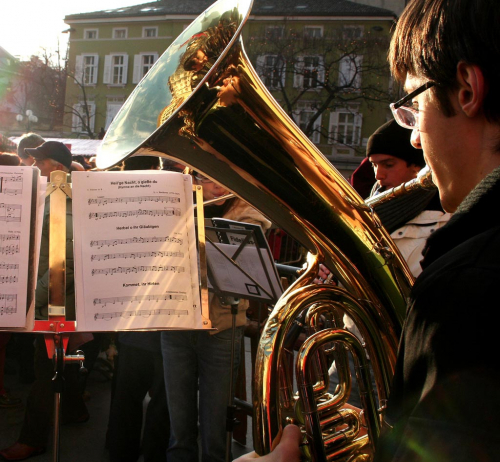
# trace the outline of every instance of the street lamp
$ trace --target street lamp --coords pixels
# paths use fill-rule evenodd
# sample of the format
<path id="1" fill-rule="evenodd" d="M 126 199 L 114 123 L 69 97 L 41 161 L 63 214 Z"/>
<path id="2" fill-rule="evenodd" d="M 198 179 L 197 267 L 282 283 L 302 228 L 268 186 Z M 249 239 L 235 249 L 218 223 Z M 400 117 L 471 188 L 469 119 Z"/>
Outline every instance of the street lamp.
<path id="1" fill-rule="evenodd" d="M 31 124 L 32 123 L 34 124 L 38 122 L 38 118 L 33 113 L 33 111 L 28 109 L 25 113 L 26 114 L 27 122 L 27 131 L 30 132 Z M 15 119 L 19 122 L 21 122 L 24 120 L 24 116 L 22 114 L 18 114 Z"/>

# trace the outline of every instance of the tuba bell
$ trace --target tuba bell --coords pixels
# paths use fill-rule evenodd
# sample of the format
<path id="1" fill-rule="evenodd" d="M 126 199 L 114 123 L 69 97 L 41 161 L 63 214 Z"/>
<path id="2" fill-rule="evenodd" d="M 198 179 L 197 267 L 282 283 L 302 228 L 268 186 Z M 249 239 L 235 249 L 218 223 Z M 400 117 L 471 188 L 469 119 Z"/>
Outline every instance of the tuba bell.
<path id="1" fill-rule="evenodd" d="M 110 126 L 97 156 L 97 164 L 100 169 L 111 167 L 131 155 L 156 155 L 178 160 L 220 183 L 233 193 L 259 210 L 303 245 L 309 252 L 307 269 L 274 306 L 262 333 L 257 357 L 253 403 L 253 433 L 255 449 L 261 455 L 269 452 L 274 438 L 287 422 L 297 423 L 303 430 L 305 455 L 312 460 L 369 460 L 384 421 L 384 408 L 395 366 L 398 342 L 413 276 L 372 208 L 367 206 L 342 176 L 299 129 L 276 102 L 260 80 L 246 55 L 241 37 L 241 30 L 250 13 L 253 0 L 219 0 L 198 17 L 170 46 L 134 90 Z M 353 355 L 361 390 L 364 420 L 357 412 L 344 408 L 349 396 L 351 379 L 346 352 Z M 313 285 L 321 262 L 334 272 L 338 284 Z M 333 393 L 329 392 L 328 365 L 334 357 L 341 382 Z M 299 323 L 306 325 L 310 334 L 295 357 L 293 347 Z M 358 331 L 357 336 L 343 327 L 345 314 L 354 321 Z M 373 389 L 370 368 L 376 384 Z"/>

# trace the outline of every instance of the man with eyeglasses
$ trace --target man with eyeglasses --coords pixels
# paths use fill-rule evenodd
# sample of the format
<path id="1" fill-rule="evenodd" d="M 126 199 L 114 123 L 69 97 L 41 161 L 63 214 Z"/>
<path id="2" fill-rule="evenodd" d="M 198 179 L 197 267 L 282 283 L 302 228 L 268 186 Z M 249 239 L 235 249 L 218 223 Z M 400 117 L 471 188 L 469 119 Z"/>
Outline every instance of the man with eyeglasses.
<path id="1" fill-rule="evenodd" d="M 500 103 L 497 84 L 500 76 L 500 3 L 494 0 L 415 0 L 410 3 L 398 22 L 391 44 L 389 60 L 393 74 L 409 94 L 391 106 L 396 122 L 412 131 L 412 145 L 423 150 L 425 159 L 432 171 L 444 210 L 455 213 L 448 224 L 429 237 L 424 252 L 423 271 L 413 287 L 400 347 L 386 418 L 392 430 L 381 437 L 376 453 L 376 461 L 467 461 L 498 460 L 500 451 L 500 370 L 495 342 L 497 330 L 489 320 L 498 304 L 496 295 L 500 280 L 500 216 L 496 211 L 500 194 Z"/>
<path id="2" fill-rule="evenodd" d="M 500 2 L 496 0 L 411 0 L 399 20 L 391 42 L 389 57 L 392 72 L 409 95 L 391 106 L 397 123 L 412 130 L 412 145 L 423 149 L 426 162 L 431 169 L 445 210 L 454 214 L 448 223 L 429 237 L 424 255 L 423 271 L 414 284 L 400 343 L 396 368 L 385 417 L 387 424 L 376 447 L 375 462 L 400 462 L 491 461 L 500 459 L 500 371 L 497 340 L 498 330 L 494 317 L 499 306 L 497 293 L 500 285 L 500 143 Z M 291 429 L 268 460 L 298 460 L 297 450 L 299 435 Z"/>

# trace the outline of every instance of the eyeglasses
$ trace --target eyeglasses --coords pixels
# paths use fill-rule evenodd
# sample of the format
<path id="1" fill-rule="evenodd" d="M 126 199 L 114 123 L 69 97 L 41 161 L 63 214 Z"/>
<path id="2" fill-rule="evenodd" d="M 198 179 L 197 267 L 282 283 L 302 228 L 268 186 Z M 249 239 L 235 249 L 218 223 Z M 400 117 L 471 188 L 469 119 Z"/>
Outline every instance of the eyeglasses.
<path id="1" fill-rule="evenodd" d="M 210 183 L 214 182 L 210 179 L 200 175 L 197 175 L 193 177 L 201 183 Z"/>
<path id="2" fill-rule="evenodd" d="M 428 82 L 395 103 L 390 104 L 390 108 L 397 123 L 404 128 L 411 129 L 418 128 L 418 117 L 419 113 L 418 109 L 412 107 L 413 104 L 411 100 L 416 96 L 436 85 L 436 82 Z"/>

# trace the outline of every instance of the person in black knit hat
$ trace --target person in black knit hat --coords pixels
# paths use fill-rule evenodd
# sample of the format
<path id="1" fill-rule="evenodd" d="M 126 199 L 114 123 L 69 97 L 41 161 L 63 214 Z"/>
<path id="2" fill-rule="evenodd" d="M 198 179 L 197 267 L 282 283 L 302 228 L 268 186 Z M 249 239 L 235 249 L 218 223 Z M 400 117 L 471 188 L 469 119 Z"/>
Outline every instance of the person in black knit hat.
<path id="1" fill-rule="evenodd" d="M 366 156 L 372 164 L 377 182 L 372 190 L 371 196 L 377 194 L 386 190 L 400 185 L 416 177 L 418 173 L 425 165 L 422 149 L 415 149 L 410 142 L 410 138 L 411 132 L 398 125 L 394 118 L 380 127 L 371 135 L 367 143 Z"/>
<path id="2" fill-rule="evenodd" d="M 437 229 L 443 226 L 452 215 L 443 212 L 439 200 L 437 190 L 431 191 L 420 190 L 395 199 L 376 207 L 376 211 L 384 226 L 392 237 L 414 276 L 418 276 L 422 270 L 420 266 L 421 254 L 427 238 Z M 371 135 L 367 143 L 366 156 L 373 165 L 376 181 L 372 189 L 371 197 L 415 178 L 420 170 L 425 166 L 423 151 L 412 146 L 410 141 L 411 131 L 402 127 L 393 119 L 380 127 Z"/>

